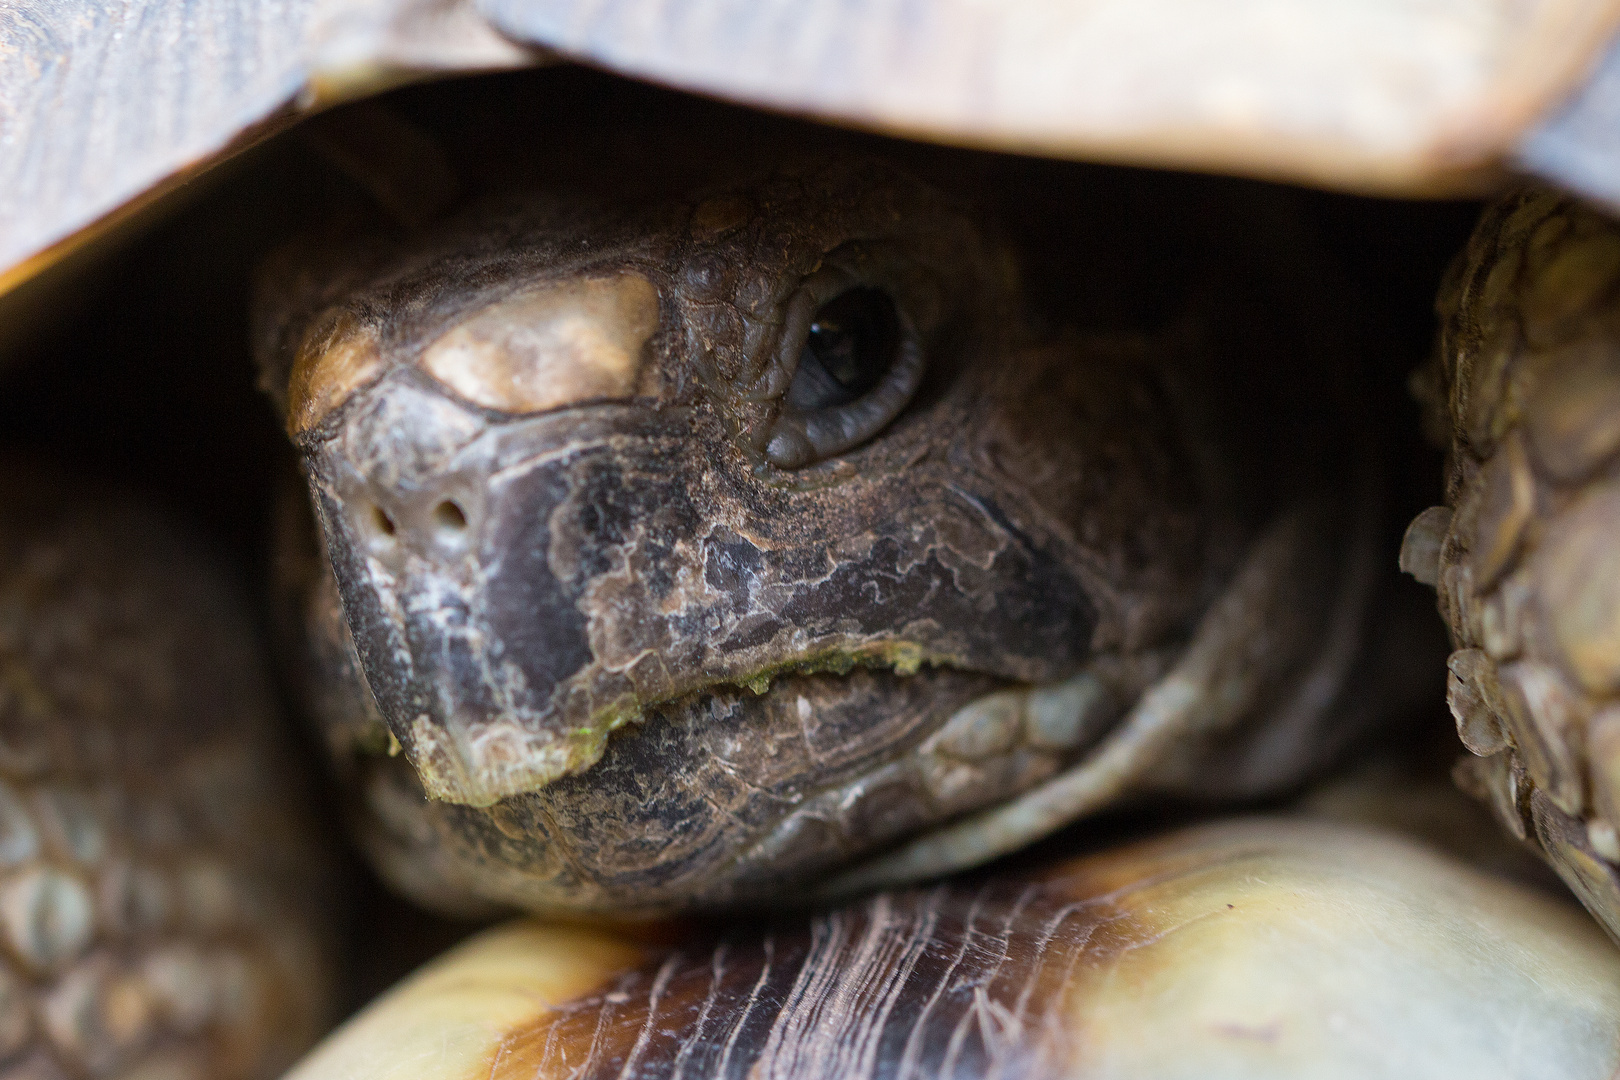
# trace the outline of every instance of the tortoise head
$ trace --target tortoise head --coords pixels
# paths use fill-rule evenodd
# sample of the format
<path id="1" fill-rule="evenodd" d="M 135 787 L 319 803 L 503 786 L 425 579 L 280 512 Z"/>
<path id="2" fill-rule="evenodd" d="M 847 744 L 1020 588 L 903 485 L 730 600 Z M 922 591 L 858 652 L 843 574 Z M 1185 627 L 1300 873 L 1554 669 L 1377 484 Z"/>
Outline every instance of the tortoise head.
<path id="1" fill-rule="evenodd" d="M 474 210 L 402 245 L 380 247 L 324 277 L 288 261 L 264 275 L 260 354 L 303 460 L 335 584 L 323 608 L 333 678 L 341 681 L 350 637 L 367 685 L 331 724 L 358 747 L 403 749 L 422 791 L 385 756 L 365 752 L 379 850 L 418 849 L 419 817 L 432 820 L 437 870 L 485 896 L 533 907 L 614 908 L 735 901 L 804 877 L 967 809 L 995 802 L 1052 774 L 1138 692 L 1160 645 L 1187 629 L 1232 561 L 1220 538 L 1236 535 L 1215 504 L 1213 448 L 1183 449 L 1186 399 L 1169 392 L 1181 339 L 1036 333 L 1024 316 L 1013 261 L 972 214 L 929 186 L 878 160 L 844 157 L 800 168 L 790 164 L 653 198 L 615 196 L 610 177 L 593 190 L 543 192 Z M 353 722 L 366 709 L 387 734 Z"/>

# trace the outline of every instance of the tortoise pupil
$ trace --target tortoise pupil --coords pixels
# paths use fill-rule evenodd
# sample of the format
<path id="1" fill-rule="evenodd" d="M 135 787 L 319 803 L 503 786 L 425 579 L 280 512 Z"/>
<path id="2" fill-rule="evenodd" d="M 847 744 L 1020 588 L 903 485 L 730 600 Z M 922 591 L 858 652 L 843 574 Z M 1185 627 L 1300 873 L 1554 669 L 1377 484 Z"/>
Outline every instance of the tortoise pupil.
<path id="1" fill-rule="evenodd" d="M 862 287 L 845 292 L 823 306 L 813 319 L 786 402 L 805 413 L 852 402 L 876 387 L 894 362 L 900 338 L 899 320 L 892 299 L 880 289 Z"/>

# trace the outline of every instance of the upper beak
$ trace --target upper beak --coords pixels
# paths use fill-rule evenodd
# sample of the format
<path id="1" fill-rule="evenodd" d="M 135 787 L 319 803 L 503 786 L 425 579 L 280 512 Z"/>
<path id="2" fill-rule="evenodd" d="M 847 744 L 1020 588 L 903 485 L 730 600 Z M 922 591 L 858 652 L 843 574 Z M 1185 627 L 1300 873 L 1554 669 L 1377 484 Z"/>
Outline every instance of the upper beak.
<path id="1" fill-rule="evenodd" d="M 631 398 L 639 385 L 647 340 L 658 324 L 658 292 L 644 276 L 625 273 L 565 278 L 523 288 L 473 312 L 431 342 L 416 361 L 362 387 L 378 368 L 375 334 L 341 320 L 296 367 L 290 423 L 307 431 L 345 404 L 337 433 L 315 444 L 308 458 L 318 509 L 355 640 L 376 700 L 434 797 L 480 806 L 535 787 L 594 762 L 607 731 L 634 712 L 634 693 L 601 692 L 569 682 L 592 662 L 577 573 L 554 573 L 551 563 L 561 553 L 550 535 L 552 512 L 572 492 L 572 477 L 601 459 L 641 456 L 616 436 L 627 407 L 591 404 Z M 491 422 L 489 410 L 519 417 Z"/>

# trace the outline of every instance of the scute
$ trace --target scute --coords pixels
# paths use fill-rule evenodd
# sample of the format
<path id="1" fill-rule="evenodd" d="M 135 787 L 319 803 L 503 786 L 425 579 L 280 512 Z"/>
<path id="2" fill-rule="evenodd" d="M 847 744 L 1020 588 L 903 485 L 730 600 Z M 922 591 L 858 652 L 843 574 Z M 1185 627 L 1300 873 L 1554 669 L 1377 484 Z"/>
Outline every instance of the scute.
<path id="1" fill-rule="evenodd" d="M 367 95 L 441 70 L 474 71 L 533 63 L 535 54 L 498 37 L 460 4 L 396 0 L 378 4 L 325 0 L 136 0 L 89 5 L 70 0 L 23 0 L 0 7 L 0 297 L 12 290 L 82 243 L 104 233 L 108 215 L 128 210 L 210 169 L 238 150 L 327 104 Z"/>
<path id="2" fill-rule="evenodd" d="M 1609 3 L 1468 4 L 1380 0 L 1251 0 L 1213 5 L 1193 0 L 1097 0 L 1081 4 L 1036 0 L 991 5 L 973 0 L 852 5 L 781 0 L 719 0 L 674 6 L 652 0 L 603 6 L 554 0 L 481 0 L 480 7 L 507 33 L 632 74 L 758 104 L 824 116 L 900 134 L 1046 155 L 1234 172 L 1368 191 L 1415 192 L 1478 188 L 1493 162 L 1525 127 L 1576 83 L 1616 21 Z"/>
<path id="3" fill-rule="evenodd" d="M 315 110 L 426 77 L 531 65 L 557 52 L 631 75 L 740 101 L 929 140 L 1072 158 L 1227 172 L 1382 194 L 1442 194 L 1485 190 L 1509 162 L 1603 198 L 1618 196 L 1607 169 L 1615 79 L 1597 66 L 1620 18 L 1615 0 L 1475 4 L 1437 0 L 1254 0 L 1216 5 L 1187 0 L 986 3 L 976 0 L 851 5 L 793 0 L 588 4 L 558 0 L 285 0 L 272 6 L 228 0 L 129 0 L 89 9 L 67 0 L 21 0 L 0 11 L 0 148 L 0 296 L 146 202 Z M 1570 109 L 1562 106 L 1589 79 L 1594 80 Z"/>
<path id="4" fill-rule="evenodd" d="M 1181 1078 L 1500 1077 L 1599 1080 L 1620 1064 L 1620 959 L 1577 911 L 1386 832 L 1285 819 L 1247 819 L 1193 829 L 1045 868 L 879 896 L 835 910 L 727 933 L 680 925 L 657 935 L 596 933 L 520 922 L 484 933 L 421 970 L 340 1029 L 293 1070 L 291 1080 L 380 1080 L 406 1069 L 423 1080 L 583 1077 L 874 1077 Z"/>
<path id="5" fill-rule="evenodd" d="M 3 152 L 0 158 L 0 266 L 17 263 L 190 166 L 221 151 L 238 134 L 293 98 L 303 80 L 299 52 L 314 0 L 283 0 L 273 18 L 260 18 L 257 0 L 159 4 L 129 1 L 93 8 L 67 0 L 9 5 L 1 13 L 0 101 L 4 102 Z"/>

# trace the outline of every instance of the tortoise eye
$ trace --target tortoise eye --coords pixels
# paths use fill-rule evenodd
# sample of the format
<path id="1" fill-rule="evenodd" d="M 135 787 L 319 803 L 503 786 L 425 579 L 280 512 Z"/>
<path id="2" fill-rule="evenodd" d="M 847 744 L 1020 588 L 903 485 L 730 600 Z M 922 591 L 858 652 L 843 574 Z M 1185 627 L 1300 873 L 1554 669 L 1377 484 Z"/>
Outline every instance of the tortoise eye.
<path id="1" fill-rule="evenodd" d="M 877 434 L 907 405 L 921 381 L 924 365 L 922 347 L 890 295 L 882 289 L 864 286 L 847 289 L 815 310 L 804 323 L 793 376 L 782 401 L 783 407 L 766 447 L 766 456 L 779 468 L 798 468 L 849 450 Z"/>
<path id="2" fill-rule="evenodd" d="M 880 289 L 861 287 L 842 294 L 819 309 L 812 322 L 785 400 L 787 405 L 804 413 L 846 404 L 871 391 L 894 364 L 900 343 L 900 324 L 893 300 Z"/>

